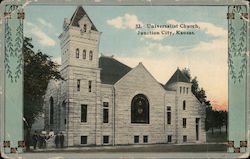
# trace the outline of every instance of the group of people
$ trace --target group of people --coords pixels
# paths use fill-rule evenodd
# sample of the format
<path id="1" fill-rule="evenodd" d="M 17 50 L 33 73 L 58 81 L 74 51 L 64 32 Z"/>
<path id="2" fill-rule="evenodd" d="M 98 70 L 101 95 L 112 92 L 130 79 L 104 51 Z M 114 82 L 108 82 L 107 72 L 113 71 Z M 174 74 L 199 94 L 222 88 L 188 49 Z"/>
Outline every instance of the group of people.
<path id="1" fill-rule="evenodd" d="M 63 148 L 64 144 L 64 135 L 62 133 L 62 131 L 60 134 L 56 134 L 55 137 L 55 142 L 56 148 L 58 148 L 60 144 L 60 148 Z"/>
<path id="2" fill-rule="evenodd" d="M 46 148 L 47 144 L 46 143 L 46 139 L 47 141 L 50 137 L 43 134 L 37 134 L 37 132 L 34 132 L 36 133 L 32 136 L 34 149 L 38 148 L 37 147 L 37 145 L 39 149 L 44 148 Z"/>
<path id="3" fill-rule="evenodd" d="M 58 147 L 59 149 L 59 145 L 61 149 L 62 148 L 64 147 L 64 136 L 62 132 L 59 134 L 54 135 L 54 132 L 52 136 L 52 134 L 47 135 L 45 134 L 37 134 L 36 130 L 34 134 L 32 137 L 34 149 L 35 151 L 38 145 L 39 150 L 40 149 L 45 148 L 47 147 L 47 143 L 49 140 L 49 139 L 54 137 L 54 141 L 57 149 Z"/>

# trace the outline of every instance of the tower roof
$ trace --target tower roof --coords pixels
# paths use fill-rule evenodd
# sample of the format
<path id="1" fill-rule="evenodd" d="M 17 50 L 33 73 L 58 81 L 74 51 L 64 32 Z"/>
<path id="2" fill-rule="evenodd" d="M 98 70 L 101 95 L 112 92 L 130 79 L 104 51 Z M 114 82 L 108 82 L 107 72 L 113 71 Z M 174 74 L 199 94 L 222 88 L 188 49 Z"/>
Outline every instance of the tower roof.
<path id="1" fill-rule="evenodd" d="M 165 85 L 166 86 L 173 83 L 178 82 L 183 82 L 190 83 L 190 82 L 186 76 L 182 73 L 178 67 L 176 71 L 177 72 L 175 72 Z"/>
<path id="2" fill-rule="evenodd" d="M 99 59 L 99 66 L 101 69 L 100 78 L 101 76 L 101 83 L 106 84 L 114 84 L 119 80 L 126 74 L 131 70 L 131 68 L 124 64 L 118 61 L 112 57 L 102 56 Z"/>
<path id="3" fill-rule="evenodd" d="M 76 10 L 71 18 L 70 23 L 71 26 L 79 27 L 79 23 L 78 25 L 79 19 L 80 21 L 82 17 L 86 15 L 92 24 L 91 30 L 98 31 L 94 24 L 91 20 L 88 15 L 82 7 L 83 6 L 78 6 Z"/>

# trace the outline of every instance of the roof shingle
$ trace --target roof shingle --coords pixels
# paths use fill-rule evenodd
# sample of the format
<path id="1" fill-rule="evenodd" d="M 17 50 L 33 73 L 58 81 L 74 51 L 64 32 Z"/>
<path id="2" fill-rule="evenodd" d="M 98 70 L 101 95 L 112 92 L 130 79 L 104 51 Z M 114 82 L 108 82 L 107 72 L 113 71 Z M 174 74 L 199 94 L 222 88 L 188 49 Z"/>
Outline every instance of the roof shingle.
<path id="1" fill-rule="evenodd" d="M 174 73 L 165 85 L 165 88 L 169 85 L 176 82 L 183 82 L 190 83 L 190 82 L 186 76 L 181 72 L 179 68 L 178 67 L 175 73 Z"/>
<path id="2" fill-rule="evenodd" d="M 124 64 L 111 57 L 103 56 L 102 55 L 99 59 L 99 68 L 101 68 L 100 76 L 101 80 L 101 83 L 106 84 L 114 84 L 119 80 L 126 74 L 131 70 L 131 68 Z"/>

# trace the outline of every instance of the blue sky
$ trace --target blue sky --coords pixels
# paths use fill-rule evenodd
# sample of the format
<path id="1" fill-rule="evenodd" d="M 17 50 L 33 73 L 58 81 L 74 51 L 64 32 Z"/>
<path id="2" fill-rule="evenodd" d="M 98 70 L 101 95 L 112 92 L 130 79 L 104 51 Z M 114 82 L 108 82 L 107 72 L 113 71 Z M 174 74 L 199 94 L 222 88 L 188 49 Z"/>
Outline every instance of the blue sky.
<path id="1" fill-rule="evenodd" d="M 202 6 L 113 6 L 83 6 L 94 24 L 101 33 L 100 52 L 106 55 L 113 55 L 117 59 L 132 67 L 136 66 L 138 62 L 142 62 L 155 78 L 160 82 L 165 83 L 170 77 L 176 69 L 178 67 L 182 68 L 186 67 L 190 68 L 192 76 L 197 76 L 200 84 L 206 90 L 208 97 L 215 105 L 222 106 L 227 105 L 227 18 L 226 20 L 227 7 L 221 6 L 212 6 L 210 7 Z M 62 31 L 62 26 L 64 18 L 70 19 L 77 6 L 52 6 L 42 5 L 32 6 L 25 7 L 26 16 L 24 26 L 24 32 L 26 36 L 32 37 L 34 45 L 36 50 L 40 49 L 43 52 L 53 56 L 53 59 L 60 62 L 60 49 L 58 37 Z M 164 24 L 168 23 L 175 24 L 195 24 L 199 25 L 200 29 L 190 30 L 195 32 L 195 35 L 169 36 L 138 36 L 135 26 L 138 22 L 143 25 L 150 24 Z"/>

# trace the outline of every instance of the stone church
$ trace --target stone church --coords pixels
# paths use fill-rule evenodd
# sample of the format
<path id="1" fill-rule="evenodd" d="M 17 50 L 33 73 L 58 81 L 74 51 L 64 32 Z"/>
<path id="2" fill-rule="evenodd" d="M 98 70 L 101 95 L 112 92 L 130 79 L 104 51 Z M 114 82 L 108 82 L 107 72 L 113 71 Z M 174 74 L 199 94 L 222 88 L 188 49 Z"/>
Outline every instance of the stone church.
<path id="1" fill-rule="evenodd" d="M 63 31 L 59 37 L 61 48 L 61 58 L 62 64 L 60 70 L 61 75 L 66 80 L 58 81 L 50 81 L 46 92 L 44 105 L 45 113 L 45 129 L 49 131 L 52 130 L 56 133 L 63 132 L 65 136 L 65 146 L 106 145 L 150 144 L 157 143 L 202 143 L 206 142 L 205 124 L 205 106 L 195 97 L 191 91 L 191 84 L 185 75 L 178 68 L 165 85 L 158 82 L 145 67 L 141 62 L 136 67 L 131 68 L 120 62 L 113 57 L 99 56 L 99 47 L 101 32 L 99 32 L 83 8 L 79 5 L 70 20 L 65 18 L 63 25 Z"/>

